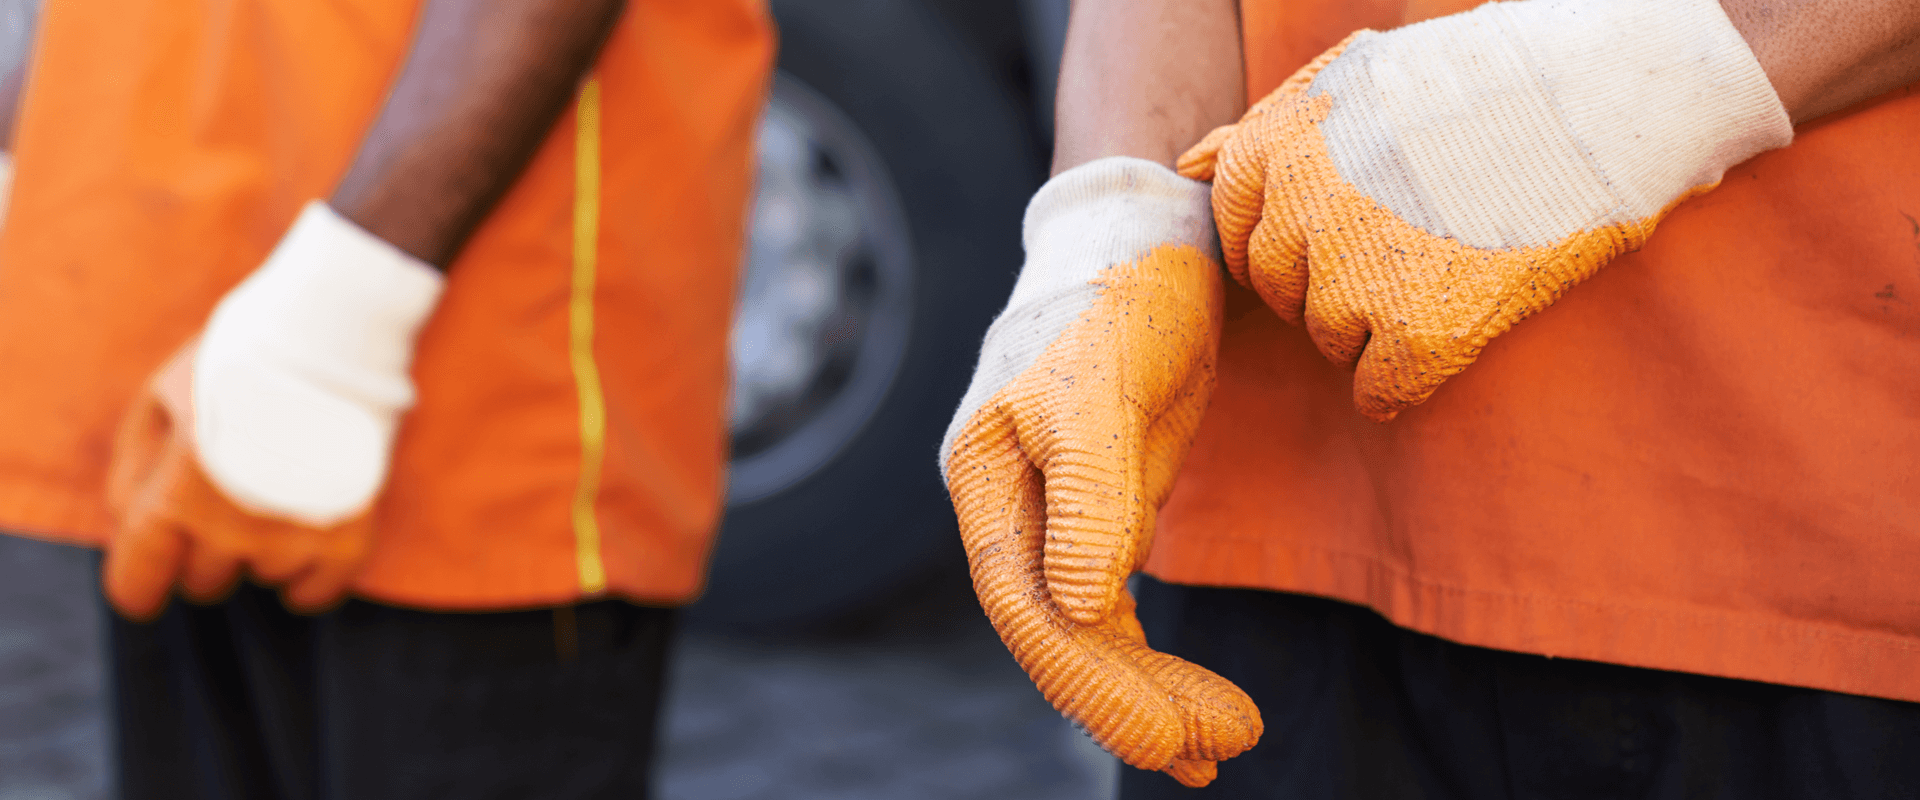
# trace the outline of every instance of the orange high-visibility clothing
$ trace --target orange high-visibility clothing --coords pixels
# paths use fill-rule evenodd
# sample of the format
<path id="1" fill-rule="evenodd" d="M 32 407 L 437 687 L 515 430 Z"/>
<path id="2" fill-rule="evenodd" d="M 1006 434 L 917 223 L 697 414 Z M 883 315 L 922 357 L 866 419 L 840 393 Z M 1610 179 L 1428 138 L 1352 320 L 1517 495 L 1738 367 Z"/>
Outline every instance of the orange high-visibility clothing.
<path id="1" fill-rule="evenodd" d="M 721 501 L 725 448 L 726 334 L 748 207 L 753 129 L 771 70 L 772 24 L 757 0 L 654 0 L 630 4 L 573 107 L 555 126 L 532 163 L 453 263 L 444 299 L 420 340 L 414 370 L 420 400 L 403 422 L 388 485 L 375 512 L 377 545 L 354 593 L 378 601 L 435 609 L 488 609 L 562 603 L 602 593 L 651 602 L 680 602 L 698 592 Z M 60 540 L 97 544 L 112 525 L 102 493 L 112 431 L 147 376 L 203 323 L 216 300 L 261 263 L 307 199 L 328 196 L 350 163 L 407 54 L 421 1 L 191 3 L 186 0 L 55 0 L 44 9 L 17 132 L 17 178 L 0 258 L 0 527 Z"/>
<path id="2" fill-rule="evenodd" d="M 1731 169 L 1718 189 L 1675 209 L 1644 249 L 1617 260 L 1548 309 L 1493 342 L 1476 364 L 1390 424 L 1374 424 L 1353 411 L 1350 372 L 1328 365 L 1302 330 L 1283 323 L 1247 290 L 1230 289 L 1216 394 L 1176 489 L 1163 513 L 1147 571 L 1168 581 L 1310 593 L 1370 606 L 1400 625 L 1472 645 L 1920 701 L 1920 246 L 1920 87 L 1911 86 L 1799 129 L 1796 142 Z M 1465 10 L 1472 2 L 1244 0 L 1243 16 L 1249 96 L 1256 99 L 1355 28 L 1389 28 L 1428 14 Z"/>

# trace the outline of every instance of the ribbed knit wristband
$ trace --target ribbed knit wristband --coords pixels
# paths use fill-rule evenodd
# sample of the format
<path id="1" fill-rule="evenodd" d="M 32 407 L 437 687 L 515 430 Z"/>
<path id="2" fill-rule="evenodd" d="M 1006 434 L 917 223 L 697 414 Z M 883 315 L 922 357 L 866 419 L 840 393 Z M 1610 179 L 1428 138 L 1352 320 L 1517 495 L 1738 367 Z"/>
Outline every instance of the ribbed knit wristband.
<path id="1" fill-rule="evenodd" d="M 1219 244 L 1213 228 L 1209 185 L 1184 178 L 1160 163 L 1129 157 L 1109 157 L 1078 166 L 1053 177 L 1032 197 L 1022 227 L 1027 257 L 1007 306 L 987 332 L 973 380 L 942 443 L 939 462 L 944 472 L 952 441 L 965 421 L 999 389 L 1030 367 L 1055 339 L 1094 304 L 1100 272 L 1111 266 L 1131 262 L 1161 245 L 1190 245 L 1219 259 Z"/>
<path id="2" fill-rule="evenodd" d="M 1527 0 L 1496 3 L 1386 33 L 1363 33 L 1314 79 L 1308 96 L 1331 95 L 1335 101 L 1321 129 L 1341 177 L 1418 228 L 1480 248 L 1544 247 L 1578 231 L 1653 218 L 1693 187 L 1714 184 L 1728 168 L 1762 151 L 1790 144 L 1792 127 L 1765 73 L 1716 0 Z"/>
<path id="3" fill-rule="evenodd" d="M 445 280 L 435 269 L 338 215 L 323 202 L 310 203 L 263 265 L 226 296 L 215 309 L 201 338 L 193 369 L 197 453 L 210 479 L 231 499 L 256 512 L 316 525 L 332 524 L 365 508 L 384 482 L 391 444 L 400 416 L 414 401 L 409 371 L 415 338 L 437 303 Z"/>

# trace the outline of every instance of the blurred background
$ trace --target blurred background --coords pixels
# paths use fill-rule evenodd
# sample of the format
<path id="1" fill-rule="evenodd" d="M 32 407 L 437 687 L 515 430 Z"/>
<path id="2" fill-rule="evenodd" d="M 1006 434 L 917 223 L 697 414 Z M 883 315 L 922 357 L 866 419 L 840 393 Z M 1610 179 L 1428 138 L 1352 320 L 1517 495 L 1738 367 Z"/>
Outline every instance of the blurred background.
<path id="1" fill-rule="evenodd" d="M 671 678 L 657 788 L 662 798 L 1094 798 L 1111 796 L 1117 765 L 1049 708 L 1004 650 L 972 599 L 953 518 L 935 467 L 935 448 L 968 378 L 981 334 L 1007 295 L 1020 262 L 1019 223 L 1026 199 L 1045 177 L 1054 86 L 1068 0 L 773 0 L 781 40 L 779 69 L 758 139 L 759 183 L 733 336 L 732 467 L 727 512 L 706 596 L 686 613 Z M 0 800 L 99 798 L 110 794 L 95 568 L 87 552 L 0 536 Z M 27 49 L 38 0 L 0 0 L 0 68 L 10 67 Z"/>

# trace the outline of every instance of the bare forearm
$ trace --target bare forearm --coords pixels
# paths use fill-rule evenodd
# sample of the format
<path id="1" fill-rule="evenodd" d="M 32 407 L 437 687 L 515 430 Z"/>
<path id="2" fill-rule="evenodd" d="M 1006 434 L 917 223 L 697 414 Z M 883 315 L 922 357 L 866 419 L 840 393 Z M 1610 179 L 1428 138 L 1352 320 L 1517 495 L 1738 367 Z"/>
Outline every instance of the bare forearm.
<path id="1" fill-rule="evenodd" d="M 1913 0 L 1721 0 L 1722 7 L 1751 47 L 1793 121 L 1798 123 L 1836 111 L 1920 79 L 1920 3 Z"/>
<path id="2" fill-rule="evenodd" d="M 1056 173 L 1097 158 L 1120 155 L 1140 157 L 1171 165 L 1176 157 L 1214 127 L 1235 121 L 1246 105 L 1236 0 L 1078 0 L 1073 7 L 1062 64 L 1056 107 L 1056 140 L 1052 170 Z"/>
<path id="3" fill-rule="evenodd" d="M 366 136 L 354 162 L 330 201 L 337 211 L 369 231 L 413 255 L 444 269 L 502 194 L 511 186 L 569 101 L 624 6 L 623 0 L 430 0 L 422 14 L 413 48 L 382 112 Z"/>

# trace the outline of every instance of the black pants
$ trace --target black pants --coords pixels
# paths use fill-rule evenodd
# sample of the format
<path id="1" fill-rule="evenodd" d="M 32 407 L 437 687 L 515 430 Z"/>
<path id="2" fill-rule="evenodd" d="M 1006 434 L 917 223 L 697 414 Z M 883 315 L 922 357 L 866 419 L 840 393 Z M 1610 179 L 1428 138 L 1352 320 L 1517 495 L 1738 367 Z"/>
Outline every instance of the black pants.
<path id="1" fill-rule="evenodd" d="M 1465 800 L 1540 798 L 1920 798 L 1920 705 L 1813 690 L 1519 654 L 1460 645 L 1397 628 L 1367 609 L 1327 600 L 1260 591 L 1186 587 L 1144 579 L 1139 592 L 1140 615 L 1152 645 L 1208 667 L 1243 687 L 1262 710 L 1266 731 L 1255 749 L 1221 764 L 1218 780 L 1203 790 L 1187 790 L 1163 774 L 1124 769 L 1120 798 L 1458 798 Z"/>
<path id="2" fill-rule="evenodd" d="M 138 625 L 110 614 L 111 669 L 121 794 L 127 799 L 178 798 L 303 800 L 405 798 L 529 798 L 646 797 L 673 612 L 609 601 L 553 610 L 474 614 L 434 614 L 353 601 L 318 618 L 291 614 L 266 590 L 244 586 L 224 603 L 202 607 L 176 601 L 152 624 Z"/>

